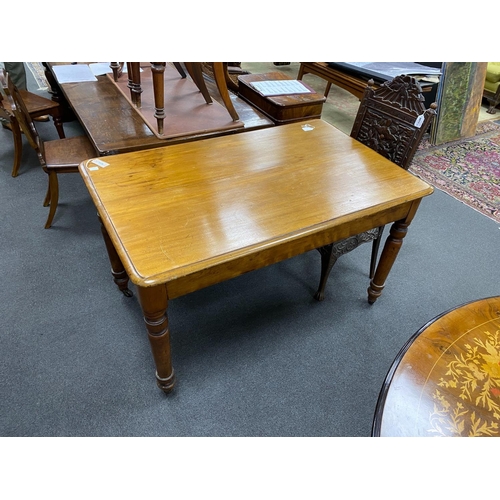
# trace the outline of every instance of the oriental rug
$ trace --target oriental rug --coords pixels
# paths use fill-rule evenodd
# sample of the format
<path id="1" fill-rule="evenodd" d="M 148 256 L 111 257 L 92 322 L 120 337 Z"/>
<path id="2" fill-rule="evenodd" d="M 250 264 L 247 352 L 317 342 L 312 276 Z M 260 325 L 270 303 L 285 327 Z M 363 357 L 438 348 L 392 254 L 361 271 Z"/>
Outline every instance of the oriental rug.
<path id="1" fill-rule="evenodd" d="M 474 137 L 448 143 L 438 146 L 433 146 L 426 140 L 422 141 L 409 168 L 411 172 L 438 189 L 444 192 L 486 216 L 500 223 L 500 123 L 490 120 L 479 123 Z"/>

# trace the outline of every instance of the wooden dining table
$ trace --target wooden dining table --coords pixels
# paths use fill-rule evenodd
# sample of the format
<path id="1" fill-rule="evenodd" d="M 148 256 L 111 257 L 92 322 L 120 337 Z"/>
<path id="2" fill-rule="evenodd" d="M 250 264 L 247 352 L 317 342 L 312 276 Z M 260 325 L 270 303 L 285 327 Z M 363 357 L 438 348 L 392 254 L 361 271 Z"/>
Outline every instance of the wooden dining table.
<path id="1" fill-rule="evenodd" d="M 423 197 L 433 193 L 432 187 L 324 121 L 316 119 L 306 123 L 295 123 L 254 131 L 85 161 L 78 167 L 98 212 L 115 282 L 123 293 L 130 296 L 129 279 L 135 284 L 155 362 L 157 384 L 166 394 L 173 389 L 175 381 L 170 345 L 170 330 L 167 314 L 168 301 L 175 298 L 388 223 L 392 225 L 374 276 L 368 287 L 368 301 L 373 304 L 381 294 L 407 231 Z"/>
<path id="2" fill-rule="evenodd" d="M 141 115 L 113 82 L 111 77 L 106 75 L 98 75 L 95 81 L 84 81 L 68 83 L 58 83 L 54 69 L 57 65 L 66 65 L 70 63 L 45 62 L 44 65 L 46 69 L 45 73 L 53 91 L 53 99 L 61 105 L 67 116 L 76 117 L 90 140 L 99 156 L 105 156 L 148 149 L 224 135 L 274 126 L 273 121 L 232 92 L 229 96 L 243 126 L 238 128 L 231 127 L 232 119 L 227 111 L 227 127 L 214 129 L 198 130 L 175 137 L 159 138 Z M 191 98 L 196 98 L 200 109 L 208 106 L 194 84 L 187 79 L 183 81 L 177 72 L 176 85 L 172 85 L 172 93 L 189 85 L 194 91 Z M 207 86 L 216 106 L 224 105 L 215 82 L 207 81 Z M 192 112 L 192 107 L 183 110 L 179 109 L 176 116 L 169 115 L 170 110 L 166 108 L 167 122 L 171 119 L 179 120 Z M 169 95 L 176 102 L 176 95 Z"/>

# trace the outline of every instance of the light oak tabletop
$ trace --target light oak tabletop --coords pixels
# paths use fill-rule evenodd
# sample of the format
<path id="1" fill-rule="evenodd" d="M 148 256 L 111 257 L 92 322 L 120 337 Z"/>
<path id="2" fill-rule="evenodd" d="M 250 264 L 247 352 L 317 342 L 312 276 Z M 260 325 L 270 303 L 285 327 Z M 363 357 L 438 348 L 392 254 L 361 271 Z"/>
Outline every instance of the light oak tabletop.
<path id="1" fill-rule="evenodd" d="M 381 294 L 386 280 L 422 198 L 432 193 L 432 187 L 327 123 L 317 119 L 307 123 L 294 123 L 282 126 L 139 152 L 87 160 L 80 165 L 80 172 L 98 210 L 114 280 L 119 290 L 129 297 L 128 281 L 135 283 L 156 367 L 155 375 L 158 386 L 167 394 L 173 390 L 176 378 L 171 359 L 170 332 L 167 310 L 169 300 L 385 224 L 393 222 L 373 278 L 367 291 L 369 303 L 373 304 Z"/>
<path id="2" fill-rule="evenodd" d="M 230 260 L 269 246 L 329 227 L 345 225 L 339 237 L 346 237 L 345 222 L 353 221 L 349 232 L 355 234 L 363 229 L 363 216 L 432 193 L 430 186 L 320 119 L 306 124 L 300 123 L 229 136 L 104 158 L 109 165 L 102 169 L 91 160 L 80 165 L 80 170 L 132 281 L 143 286 L 166 282 L 216 264 L 222 260 Z"/>

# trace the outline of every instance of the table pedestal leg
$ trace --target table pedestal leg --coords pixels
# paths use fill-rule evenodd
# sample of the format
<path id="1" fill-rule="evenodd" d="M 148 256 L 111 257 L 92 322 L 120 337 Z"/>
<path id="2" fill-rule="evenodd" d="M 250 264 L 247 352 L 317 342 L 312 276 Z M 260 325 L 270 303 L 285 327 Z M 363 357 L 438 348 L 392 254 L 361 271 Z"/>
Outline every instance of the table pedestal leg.
<path id="1" fill-rule="evenodd" d="M 409 223 L 406 219 L 401 221 L 396 221 L 392 226 L 384 247 L 374 276 L 370 283 L 368 290 L 368 303 L 373 304 L 381 294 L 383 289 L 385 286 L 385 282 L 398 254 L 403 242 L 403 238 L 406 236 Z"/>
<path id="2" fill-rule="evenodd" d="M 166 289 L 164 285 L 144 288 L 138 286 L 138 296 L 142 309 L 154 360 L 156 367 L 157 386 L 167 394 L 173 390 L 175 383 L 175 376 L 171 361 L 170 337 L 167 314 L 166 314 L 168 303 Z"/>
<path id="3" fill-rule="evenodd" d="M 132 297 L 133 293 L 128 287 L 129 278 L 117 253 L 99 214 L 98 213 L 98 218 L 101 224 L 101 230 L 111 265 L 111 270 L 113 277 L 115 283 L 123 294 L 128 297 Z"/>

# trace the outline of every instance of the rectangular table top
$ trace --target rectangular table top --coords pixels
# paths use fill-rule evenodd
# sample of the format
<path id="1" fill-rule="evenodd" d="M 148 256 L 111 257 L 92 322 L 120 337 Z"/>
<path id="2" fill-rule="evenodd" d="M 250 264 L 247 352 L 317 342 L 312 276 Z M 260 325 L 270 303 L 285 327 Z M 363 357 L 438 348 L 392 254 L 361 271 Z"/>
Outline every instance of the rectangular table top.
<path id="1" fill-rule="evenodd" d="M 87 160 L 80 165 L 80 172 L 126 270 L 134 283 L 144 287 L 190 278 L 200 283 L 169 291 L 171 298 L 218 281 L 210 274 L 222 272 L 231 277 L 395 220 L 406 217 L 410 203 L 432 193 L 432 187 L 319 118 L 306 123 L 297 123 L 183 144 L 102 158 L 108 165 L 99 167 L 100 160 Z"/>

